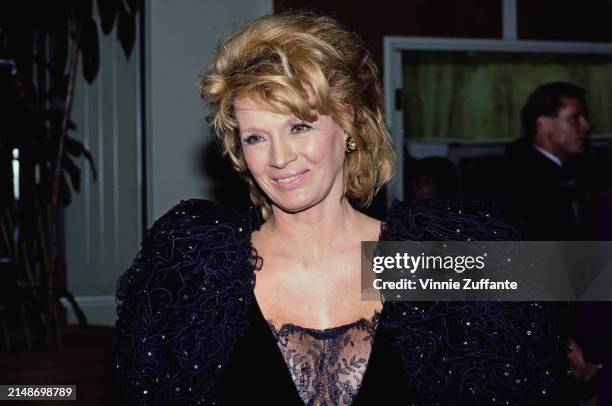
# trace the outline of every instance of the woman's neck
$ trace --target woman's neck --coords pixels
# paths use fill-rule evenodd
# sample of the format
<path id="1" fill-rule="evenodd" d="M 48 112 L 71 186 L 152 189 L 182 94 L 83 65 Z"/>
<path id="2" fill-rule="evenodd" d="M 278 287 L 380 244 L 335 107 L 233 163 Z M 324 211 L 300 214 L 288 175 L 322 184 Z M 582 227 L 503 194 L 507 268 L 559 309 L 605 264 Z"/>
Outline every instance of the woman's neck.
<path id="1" fill-rule="evenodd" d="M 368 218 L 354 209 L 345 197 L 339 201 L 329 201 L 322 202 L 318 205 L 298 213 L 287 213 L 276 207 L 273 207 L 272 215 L 264 224 L 261 229 L 261 236 L 267 241 L 273 243 L 276 249 L 285 249 L 293 254 L 304 255 L 312 259 L 330 254 L 341 243 L 348 240 L 359 240 L 360 224 Z"/>

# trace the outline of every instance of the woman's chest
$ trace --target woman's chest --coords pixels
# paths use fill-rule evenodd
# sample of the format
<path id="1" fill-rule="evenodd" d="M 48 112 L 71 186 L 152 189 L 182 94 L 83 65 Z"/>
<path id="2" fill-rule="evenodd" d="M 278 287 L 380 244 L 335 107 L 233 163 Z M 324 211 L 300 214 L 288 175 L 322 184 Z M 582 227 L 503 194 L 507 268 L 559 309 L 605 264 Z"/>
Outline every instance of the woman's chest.
<path id="1" fill-rule="evenodd" d="M 392 395 L 394 399 L 403 392 L 405 383 L 400 358 L 392 347 L 391 340 L 377 322 L 379 316 L 373 320 L 363 320 L 333 329 L 318 330 L 291 326 L 286 326 L 278 330 L 267 323 L 257 302 L 253 301 L 246 316 L 249 326 L 244 335 L 238 340 L 231 353 L 218 387 L 220 404 L 279 404 L 292 405 L 315 404 L 373 404 Z"/>
<path id="2" fill-rule="evenodd" d="M 323 329 L 347 324 L 362 318 L 371 319 L 374 313 L 381 310 L 382 304 L 378 301 L 363 301 L 361 291 L 361 263 L 358 257 L 340 255 L 327 261 L 321 261 L 314 263 L 301 263 L 276 257 L 269 256 L 270 260 L 264 259 L 264 266 L 258 271 L 254 292 L 264 317 L 278 328 L 284 324 L 292 324 L 319 329 Z"/>

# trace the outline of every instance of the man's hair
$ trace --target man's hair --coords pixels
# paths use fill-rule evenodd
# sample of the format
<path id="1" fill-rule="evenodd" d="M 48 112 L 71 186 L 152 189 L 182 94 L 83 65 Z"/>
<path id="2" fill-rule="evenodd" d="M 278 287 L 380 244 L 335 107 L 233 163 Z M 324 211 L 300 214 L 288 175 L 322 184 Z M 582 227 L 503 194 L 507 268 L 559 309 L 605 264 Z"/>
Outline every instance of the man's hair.
<path id="1" fill-rule="evenodd" d="M 521 111 L 521 120 L 524 133 L 527 138 L 532 139 L 535 137 L 537 129 L 536 124 L 539 116 L 555 117 L 563 105 L 562 97 L 578 99 L 587 115 L 587 106 L 585 97 L 586 93 L 585 89 L 570 83 L 558 81 L 544 84 L 540 86 L 531 93 Z"/>
<path id="2" fill-rule="evenodd" d="M 264 106 L 280 113 L 291 114 L 305 121 L 315 121 L 317 114 L 330 115 L 357 144 L 357 150 L 345 155 L 344 168 L 344 190 L 346 196 L 362 206 L 368 206 L 375 194 L 394 175 L 395 163 L 394 152 L 384 120 L 382 91 L 377 69 L 369 53 L 357 36 L 346 31 L 333 19 L 305 13 L 289 13 L 262 17 L 247 24 L 239 31 L 222 40 L 219 44 L 212 67 L 202 77 L 200 93 L 210 106 L 209 122 L 234 167 L 248 183 L 253 204 L 261 207 L 265 217 L 269 212 L 269 202 L 248 172 L 237 133 L 238 127 L 234 113 L 234 100 L 243 95 L 252 97 Z"/>

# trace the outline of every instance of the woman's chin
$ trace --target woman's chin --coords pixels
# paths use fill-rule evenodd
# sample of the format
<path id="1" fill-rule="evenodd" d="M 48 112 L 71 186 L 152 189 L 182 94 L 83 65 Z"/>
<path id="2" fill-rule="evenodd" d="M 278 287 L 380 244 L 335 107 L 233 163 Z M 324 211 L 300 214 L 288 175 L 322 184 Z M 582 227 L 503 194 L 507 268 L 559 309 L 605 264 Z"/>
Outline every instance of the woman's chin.
<path id="1" fill-rule="evenodd" d="M 273 204 L 275 207 L 284 212 L 293 214 L 302 212 L 314 206 L 317 202 L 313 199 L 302 197 L 297 196 L 292 198 L 280 199 L 276 200 Z"/>
<path id="2" fill-rule="evenodd" d="M 311 205 L 276 205 L 277 208 L 282 211 L 287 213 L 294 214 L 298 213 L 303 212 L 313 206 Z"/>

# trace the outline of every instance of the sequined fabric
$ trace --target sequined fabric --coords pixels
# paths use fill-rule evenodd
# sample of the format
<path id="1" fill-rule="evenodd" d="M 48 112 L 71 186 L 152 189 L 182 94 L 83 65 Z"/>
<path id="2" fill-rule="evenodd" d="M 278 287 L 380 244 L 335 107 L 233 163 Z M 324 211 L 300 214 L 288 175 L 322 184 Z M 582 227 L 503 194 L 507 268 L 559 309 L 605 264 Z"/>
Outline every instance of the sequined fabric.
<path id="1" fill-rule="evenodd" d="M 347 325 L 322 330 L 307 328 L 290 324 L 283 325 L 280 329 L 276 329 L 273 324 L 269 323 L 300 396 L 306 405 L 319 406 L 350 405 L 358 392 L 370 355 L 372 342 L 380 314 L 376 313 L 371 320 L 362 319 Z"/>
<path id="2" fill-rule="evenodd" d="M 571 399 L 558 399 L 568 381 L 566 317 L 568 312 L 568 303 L 549 303 L 487 301 L 483 302 L 389 302 L 382 324 L 395 335 L 395 347 L 402 358 L 415 405 L 487 405 L 491 404 L 516 405 L 567 404 L 572 404 Z M 520 239 L 515 229 L 502 222 L 495 211 L 479 204 L 434 203 L 425 200 L 406 203 L 394 203 L 381 236 L 382 241 L 420 240 L 463 241 L 468 239 L 486 241 Z"/>
<path id="3" fill-rule="evenodd" d="M 114 346 L 119 403 L 133 405 L 194 404 L 217 405 L 220 380 L 226 369 L 230 355 L 250 327 L 246 315 L 255 303 L 253 292 L 258 259 L 250 244 L 250 225 L 247 219 L 206 201 L 192 200 L 181 203 L 155 223 L 145 236 L 142 248 L 130 269 L 120 278 L 117 291 L 118 313 L 117 330 Z M 402 363 L 411 405 L 478 405 L 483 404 L 540 405 L 558 395 L 568 381 L 566 360 L 567 341 L 561 322 L 566 316 L 566 305 L 552 303 L 455 302 L 388 303 L 384 305 L 376 337 L 382 332 Z M 496 214 L 479 206 L 395 202 L 391 209 L 381 236 L 381 240 L 518 240 L 515 230 L 498 220 Z M 274 404 L 274 389 L 264 392 L 268 404 Z M 235 382 L 230 390 L 239 391 L 244 382 Z M 247 400 L 255 393 L 242 393 Z M 267 390 L 254 386 L 253 391 Z M 352 388 L 359 391 L 356 381 Z"/>
<path id="4" fill-rule="evenodd" d="M 113 347 L 116 358 L 115 368 L 118 379 L 118 395 L 122 404 L 214 404 L 216 384 L 236 339 L 243 334 L 248 325 L 243 317 L 253 299 L 254 273 L 257 259 L 251 248 L 249 226 L 243 218 L 210 202 L 197 200 L 183 201 L 159 219 L 146 234 L 140 252 L 129 269 L 119 280 L 117 291 L 118 314 L 117 331 Z"/>

